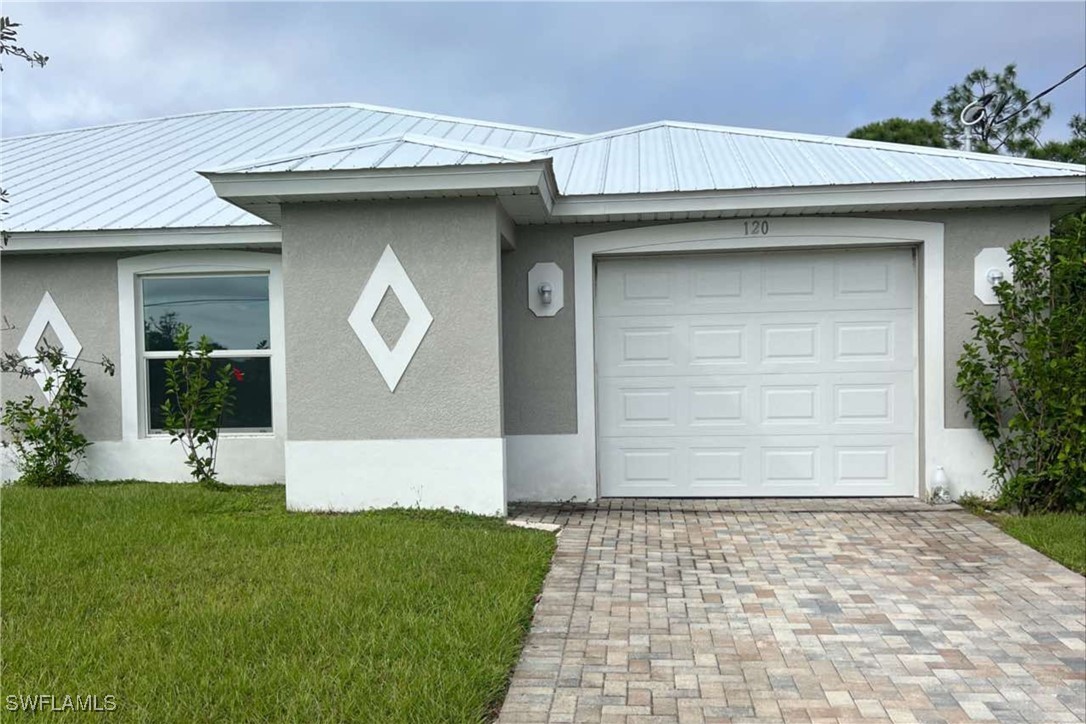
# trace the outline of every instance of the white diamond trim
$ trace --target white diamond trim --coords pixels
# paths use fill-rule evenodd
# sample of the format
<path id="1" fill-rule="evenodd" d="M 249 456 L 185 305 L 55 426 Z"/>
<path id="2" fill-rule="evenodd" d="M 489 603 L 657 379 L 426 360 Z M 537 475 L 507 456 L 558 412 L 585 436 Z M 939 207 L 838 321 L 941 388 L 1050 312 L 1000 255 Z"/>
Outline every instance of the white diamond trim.
<path id="1" fill-rule="evenodd" d="M 433 320 L 432 316 L 390 245 L 388 245 L 361 291 L 359 298 L 349 316 L 348 321 L 380 373 L 390 392 L 394 391 L 421 344 Z M 408 317 L 408 321 L 394 347 L 390 349 L 372 321 L 373 317 L 389 288 L 395 293 Z"/>
<path id="2" fill-rule="evenodd" d="M 34 377 L 47 401 L 52 402 L 57 393 L 60 376 L 57 372 L 51 371 L 44 365 L 33 359 L 37 354 L 38 343 L 48 326 L 52 328 L 62 351 L 72 361 L 78 357 L 82 350 L 81 344 L 49 292 L 45 292 L 17 348 L 19 355 L 27 359 L 26 366 L 34 371 Z M 46 390 L 46 382 L 52 380 L 51 389 Z"/>

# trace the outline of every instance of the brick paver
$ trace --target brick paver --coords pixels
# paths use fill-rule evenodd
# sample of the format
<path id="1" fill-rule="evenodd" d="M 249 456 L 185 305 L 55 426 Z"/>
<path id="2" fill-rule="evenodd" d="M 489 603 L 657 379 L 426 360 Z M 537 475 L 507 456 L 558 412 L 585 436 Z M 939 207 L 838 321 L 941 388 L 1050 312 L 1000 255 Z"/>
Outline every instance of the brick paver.
<path id="1" fill-rule="evenodd" d="M 499 722 L 723 722 L 727 721 L 1070 722 L 1086 720 L 1086 581 L 957 507 L 933 507 L 916 500 L 737 500 L 721 501 L 621 500 L 585 505 L 524 506 L 512 512 L 515 518 L 563 524 L 557 552 L 534 617 L 533 626 L 500 714 Z"/>

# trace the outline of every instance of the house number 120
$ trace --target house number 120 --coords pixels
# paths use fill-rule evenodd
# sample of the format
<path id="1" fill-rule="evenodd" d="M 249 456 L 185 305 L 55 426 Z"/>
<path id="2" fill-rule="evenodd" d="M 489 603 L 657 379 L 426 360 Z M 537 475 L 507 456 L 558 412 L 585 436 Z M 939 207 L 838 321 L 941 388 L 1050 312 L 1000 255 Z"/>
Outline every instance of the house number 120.
<path id="1" fill-rule="evenodd" d="M 767 235 L 769 230 L 769 223 L 766 219 L 759 221 L 744 221 L 744 235 Z"/>

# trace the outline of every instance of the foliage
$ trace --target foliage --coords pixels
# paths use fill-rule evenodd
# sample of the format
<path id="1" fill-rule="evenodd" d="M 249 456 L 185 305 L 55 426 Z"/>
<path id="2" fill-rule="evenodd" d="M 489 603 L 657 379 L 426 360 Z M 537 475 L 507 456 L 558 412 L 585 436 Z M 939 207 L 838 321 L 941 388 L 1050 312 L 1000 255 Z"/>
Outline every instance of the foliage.
<path id="1" fill-rule="evenodd" d="M 1071 138 L 1066 141 L 1050 141 L 1041 146 L 1030 151 L 1029 156 L 1033 158 L 1068 163 L 1086 164 L 1086 117 L 1081 114 L 1075 114 L 1068 125 L 1071 130 Z"/>
<path id="2" fill-rule="evenodd" d="M 7 434 L 2 446 L 14 449 L 16 464 L 20 473 L 19 483 L 48 488 L 82 482 L 75 469 L 92 443 L 75 428 L 80 411 L 87 406 L 86 383 L 84 373 L 77 365 L 78 360 L 66 356 L 62 349 L 43 343 L 33 356 L 26 357 L 7 352 L 0 360 L 0 371 L 17 374 L 22 378 L 33 378 L 44 369 L 52 371 L 45 379 L 43 391 L 51 400 L 41 404 L 31 394 L 20 400 L 5 403 L 0 422 Z M 104 356 L 100 364 L 108 375 L 114 375 L 114 365 Z"/>
<path id="3" fill-rule="evenodd" d="M 947 144 L 950 148 L 959 149 L 966 146 L 967 136 L 971 136 L 972 151 L 989 153 L 1004 153 L 1021 156 L 1028 153 L 1039 145 L 1038 137 L 1045 121 L 1052 115 L 1051 105 L 1040 100 L 1026 107 L 1031 97 L 1030 93 L 1018 85 L 1016 66 L 1009 63 L 1002 72 L 990 73 L 984 66 L 969 73 L 962 82 L 950 87 L 946 95 L 934 103 L 931 109 L 932 118 L 944 127 Z M 960 114 L 967 106 L 990 93 L 994 95 L 989 107 L 989 118 L 1006 120 L 998 123 L 982 123 L 983 129 L 978 132 L 972 131 L 961 122 Z"/>
<path id="4" fill-rule="evenodd" d="M 931 147 L 946 148 L 943 126 L 937 122 L 925 119 L 906 119 L 897 117 L 871 123 L 853 130 L 848 134 L 848 138 Z"/>
<path id="5" fill-rule="evenodd" d="M 0 16 L 0 56 L 9 55 L 26 60 L 32 66 L 44 67 L 48 61 L 48 57 L 36 51 L 29 51 L 20 46 L 16 45 L 18 32 L 16 28 L 21 27 L 21 24 L 13 21 L 8 16 Z M 0 64 L 0 71 L 4 70 L 2 64 Z"/>
<path id="6" fill-rule="evenodd" d="M 235 487 L 221 494 L 197 485 L 91 484 L 51 491 L 10 487 L 0 492 L 3 510 L 3 681 L 5 694 L 36 692 L 59 677 L 65 691 L 116 695 L 118 721 L 190 724 L 194 722 L 479 722 L 488 720 L 517 659 L 556 542 L 553 534 L 508 526 L 503 520 L 431 511 L 390 510 L 341 515 L 291 513 L 286 510 L 283 486 Z M 51 721 L 28 714 L 26 721 Z"/>
<path id="7" fill-rule="evenodd" d="M 211 355 L 214 345 L 206 336 L 202 336 L 195 348 L 190 339 L 189 325 L 179 324 L 175 326 L 174 345 L 181 355 L 165 362 L 166 384 L 166 399 L 162 406 L 165 431 L 171 436 L 171 443 L 180 443 L 193 477 L 197 482 L 216 486 L 215 472 L 219 437 L 223 416 L 231 409 L 234 399 L 233 383 L 243 381 L 242 373 L 228 364 L 217 365 Z"/>
<path id="8" fill-rule="evenodd" d="M 998 500 L 987 496 L 981 495 L 971 492 L 965 492 L 958 497 L 955 502 L 963 508 L 979 516 L 986 516 L 990 512 L 1004 509 L 1004 505 Z"/>
<path id="9" fill-rule="evenodd" d="M 1038 139 L 1045 121 L 1052 115 L 1050 104 L 1038 100 L 1032 103 L 1030 94 L 1018 85 L 1016 68 L 1013 64 L 994 74 L 983 67 L 971 71 L 961 83 L 951 86 L 945 96 L 934 103 L 931 109 L 932 120 L 892 118 L 858 127 L 848 134 L 852 138 L 934 147 L 963 148 L 968 144 L 973 151 L 985 153 L 1001 153 L 1069 163 L 1086 163 L 1086 118 L 1076 114 L 1070 122 L 1071 138 L 1065 141 L 1050 141 L 1042 145 Z M 960 120 L 961 111 L 976 101 L 984 101 L 985 119 L 970 128 L 966 127 Z"/>
<path id="10" fill-rule="evenodd" d="M 957 386 L 975 425 L 996 450 L 990 477 L 998 488 L 1001 502 L 1024 511 L 1086 510 L 1086 215 L 1079 215 L 1068 227 L 1068 234 L 1015 242 L 1008 251 L 1014 271 L 1014 283 L 1004 280 L 994 287 L 1000 307 L 991 316 L 974 311 L 973 339 L 966 343 L 958 364 Z"/>

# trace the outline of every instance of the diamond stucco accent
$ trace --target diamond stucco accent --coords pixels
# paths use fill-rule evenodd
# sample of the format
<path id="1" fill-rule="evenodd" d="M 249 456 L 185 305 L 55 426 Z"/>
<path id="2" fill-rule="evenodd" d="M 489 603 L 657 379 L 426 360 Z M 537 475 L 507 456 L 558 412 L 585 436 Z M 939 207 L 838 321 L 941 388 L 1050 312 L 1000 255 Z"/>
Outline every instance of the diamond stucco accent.
<path id="1" fill-rule="evenodd" d="M 420 346 L 433 320 L 432 316 L 390 245 L 385 248 L 370 277 L 364 285 L 348 321 L 380 373 L 390 392 L 394 392 L 410 363 Z M 373 318 L 387 291 L 392 290 L 407 316 L 407 322 L 394 346 L 389 347 L 374 323 Z"/>
<path id="2" fill-rule="evenodd" d="M 56 336 L 58 344 L 65 355 L 72 360 L 77 359 L 82 350 L 81 344 L 49 292 L 45 292 L 17 347 L 18 354 L 27 359 L 26 366 L 35 371 L 34 378 L 48 401 L 52 402 L 58 390 L 59 374 L 32 358 L 37 354 L 37 347 L 47 328 L 51 328 Z M 53 382 L 50 389 L 46 390 L 46 384 L 51 378 Z"/>

